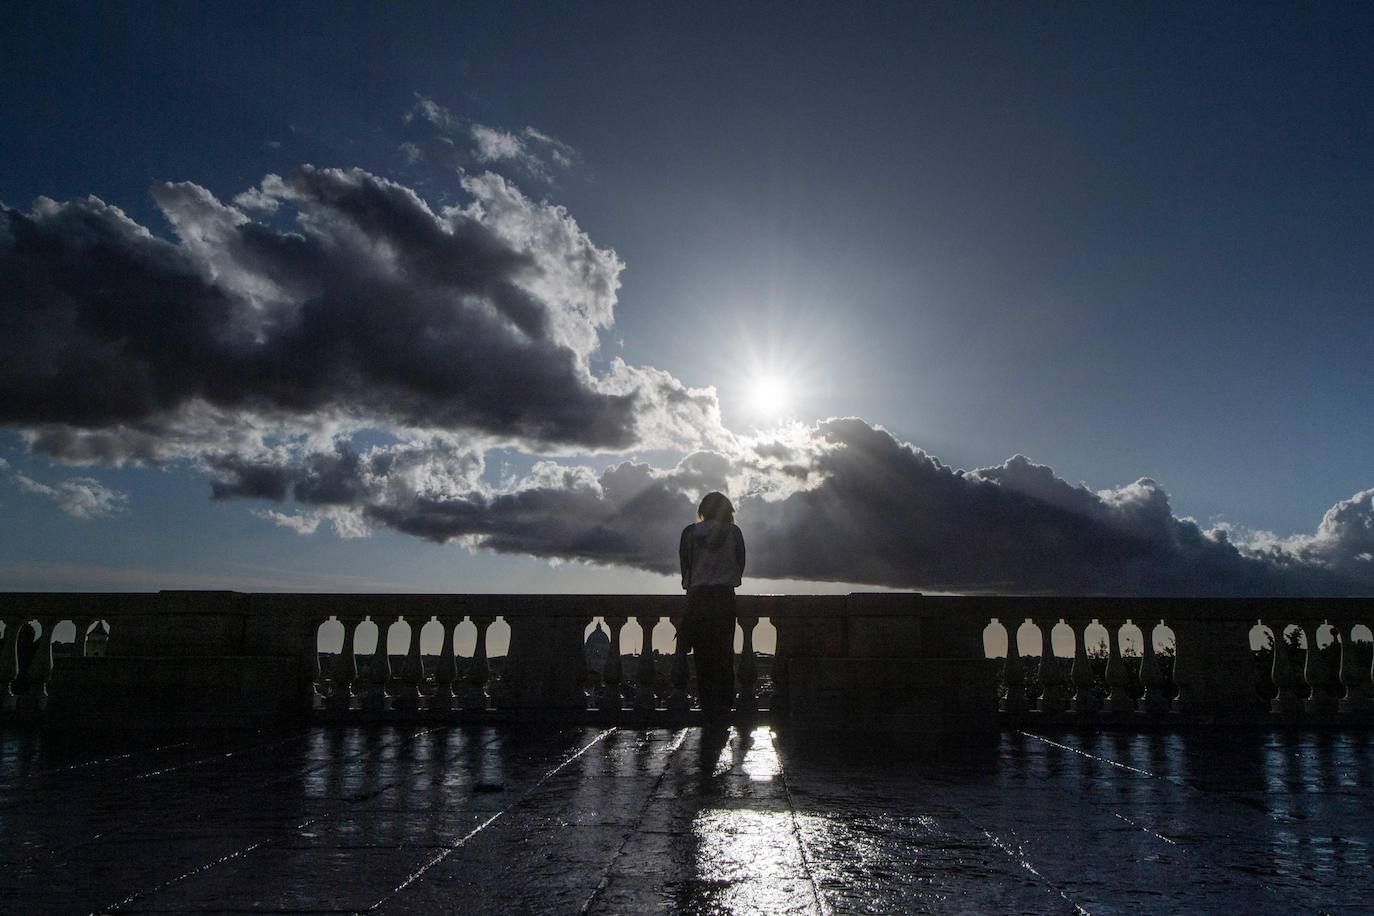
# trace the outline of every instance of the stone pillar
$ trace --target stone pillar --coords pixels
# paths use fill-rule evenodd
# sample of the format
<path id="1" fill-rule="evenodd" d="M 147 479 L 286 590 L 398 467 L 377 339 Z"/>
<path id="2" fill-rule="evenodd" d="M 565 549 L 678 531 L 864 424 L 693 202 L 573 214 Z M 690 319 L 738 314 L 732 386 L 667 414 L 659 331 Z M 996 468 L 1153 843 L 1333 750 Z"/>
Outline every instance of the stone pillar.
<path id="1" fill-rule="evenodd" d="M 308 639 L 308 654 L 304 676 L 309 680 L 309 686 L 304 692 L 308 710 L 314 711 L 326 708 L 327 697 L 323 689 L 323 673 L 320 665 L 319 632 L 322 625 L 332 618 L 328 615 L 312 614 L 309 618 L 310 633 Z"/>
<path id="2" fill-rule="evenodd" d="M 527 709 L 586 710 L 587 700 L 583 685 L 586 668 L 583 635 L 591 614 L 564 614 L 550 617 L 506 617 L 511 629 L 511 642 L 505 670 L 506 685 L 512 707 Z"/>
<path id="3" fill-rule="evenodd" d="M 1255 716 L 1259 707 L 1252 676 L 1253 664 L 1249 641 L 1250 621 L 1240 620 L 1180 618 L 1170 623 L 1176 635 L 1175 680 L 1180 692 L 1174 707 L 1178 712 L 1207 721 L 1223 722 Z"/>
<path id="4" fill-rule="evenodd" d="M 659 619 L 657 615 L 641 615 L 635 616 L 643 635 L 641 649 L 636 669 L 636 685 L 634 701 L 634 709 L 641 712 L 653 711 L 657 706 L 657 698 L 655 692 L 655 684 L 656 674 L 653 657 L 652 636 Z"/>
<path id="5" fill-rule="evenodd" d="M 436 661 L 435 674 L 435 692 L 431 702 L 431 708 L 442 711 L 448 711 L 454 708 L 456 696 L 454 690 L 454 685 L 457 680 L 457 668 L 455 654 L 455 641 L 456 629 L 462 619 L 440 614 L 438 619 L 443 629 L 442 648 Z"/>
<path id="6" fill-rule="evenodd" d="M 470 618 L 477 630 L 475 647 L 471 665 L 460 699 L 463 710 L 468 711 L 485 712 L 489 707 L 489 699 L 488 686 L 490 678 L 490 671 L 487 653 L 487 633 L 495 618 L 487 616 L 475 616 Z"/>
<path id="7" fill-rule="evenodd" d="M 422 685 L 424 681 L 420 634 L 422 627 L 428 620 L 422 621 L 418 615 L 407 615 L 404 620 L 408 625 L 410 633 L 405 660 L 402 662 L 400 675 L 395 680 L 395 691 L 393 701 L 393 708 L 401 711 L 412 712 L 418 709 L 422 693 Z"/>
<path id="8" fill-rule="evenodd" d="M 85 657 L 88 629 L 94 622 L 92 618 L 84 617 L 79 617 L 72 620 L 75 630 L 73 646 L 73 656 L 78 658 Z"/>
<path id="9" fill-rule="evenodd" d="M 1278 695 L 1271 703 L 1271 710 L 1290 718 L 1296 718 L 1304 710 L 1304 703 L 1298 692 L 1301 682 L 1284 632 L 1292 621 L 1281 618 L 1272 624 L 1274 636 L 1274 645 L 1271 672 L 1271 677 L 1278 690 Z"/>
<path id="10" fill-rule="evenodd" d="M 1339 711 L 1355 717 L 1367 717 L 1374 713 L 1374 681 L 1371 677 L 1371 665 L 1360 663 L 1353 636 L 1353 629 L 1358 622 L 1348 618 L 1339 621 L 1337 625 L 1340 639 L 1341 655 L 1339 678 L 1347 693 L 1339 703 Z"/>
<path id="11" fill-rule="evenodd" d="M 6 617 L 4 621 L 5 628 L 3 646 L 0 650 L 0 697 L 6 710 L 16 709 L 17 699 L 13 686 L 18 676 L 18 646 L 22 628 L 27 627 L 27 621 L 16 617 Z"/>
<path id="12" fill-rule="evenodd" d="M 1024 666 L 1019 652 L 1018 637 L 1019 628 L 1025 620 L 1019 620 L 1003 624 L 1007 634 L 1007 646 L 1002 678 L 1006 696 L 1001 700 L 1001 712 L 1014 715 L 1026 712 L 1027 706 L 1025 686 Z"/>
<path id="13" fill-rule="evenodd" d="M 48 683 L 53 669 L 52 648 L 53 630 L 59 621 L 56 617 L 44 616 L 38 620 L 41 630 L 26 677 L 26 690 L 21 702 L 21 709 L 26 709 L 31 712 L 38 713 L 46 709 L 48 698 Z"/>
<path id="14" fill-rule="evenodd" d="M 340 712 L 348 710 L 355 695 L 354 686 L 359 678 L 356 659 L 356 630 L 364 618 L 354 615 L 338 617 L 345 630 L 343 643 L 338 661 L 338 669 L 335 674 L 335 684 L 327 705 L 332 710 Z"/>
<path id="15" fill-rule="evenodd" d="M 1134 713 L 1135 703 L 1129 692 L 1130 676 L 1120 652 L 1120 638 L 1123 620 L 1119 618 L 1104 618 L 1099 621 L 1108 631 L 1108 659 L 1105 675 L 1105 679 L 1109 692 L 1107 700 L 1107 709 L 1114 714 L 1125 714 Z"/>
<path id="16" fill-rule="evenodd" d="M 749 713 L 756 712 L 758 708 L 757 693 L 757 665 L 753 643 L 753 635 L 759 621 L 758 615 L 740 615 L 737 620 L 743 631 L 742 649 L 738 663 L 738 681 L 739 687 L 736 700 L 735 709 L 740 712 Z"/>
<path id="17" fill-rule="evenodd" d="M 1153 718 L 1168 712 L 1171 706 L 1171 700 L 1165 693 L 1165 682 L 1159 666 L 1153 644 L 1153 632 L 1158 623 L 1148 621 L 1140 626 L 1142 633 L 1142 652 L 1140 677 L 1144 692 L 1142 700 L 1143 711 Z"/>
<path id="18" fill-rule="evenodd" d="M 369 680 L 371 688 L 363 699 L 362 708 L 372 712 L 382 712 L 386 710 L 389 688 L 394 685 L 395 680 L 391 668 L 388 647 L 390 626 L 400 618 L 396 616 L 371 615 L 377 627 L 377 640 L 372 659 Z"/>
<path id="19" fill-rule="evenodd" d="M 690 707 L 690 701 L 687 691 L 689 676 L 687 655 L 688 651 L 681 639 L 675 637 L 675 649 L 671 672 L 672 690 L 667 702 L 667 709 L 674 712 L 686 712 Z M 680 632 L 682 614 L 670 616 L 675 632 Z"/>
<path id="20" fill-rule="evenodd" d="M 623 665 L 620 652 L 621 634 L 628 618 L 620 615 L 610 615 L 603 617 L 609 629 L 609 645 L 606 659 L 603 665 L 602 680 L 603 685 L 598 702 L 599 709 L 604 713 L 617 717 L 623 708 L 623 696 L 621 688 L 623 681 Z"/>
<path id="21" fill-rule="evenodd" d="M 1305 711 L 1313 715 L 1330 715 L 1337 711 L 1339 699 L 1335 694 L 1339 691 L 1340 686 L 1318 647 L 1317 635 L 1324 621 L 1318 620 L 1309 620 L 1302 623 L 1307 646 L 1304 678 L 1310 687 L 1311 692 L 1304 705 Z M 1335 640 L 1340 641 L 1340 632 L 1334 631 Z"/>
<path id="22" fill-rule="evenodd" d="M 1055 716 L 1063 712 L 1067 705 L 1068 698 L 1065 683 L 1064 673 L 1053 651 L 1053 630 L 1059 618 L 1041 618 L 1035 622 L 1041 632 L 1042 641 L 1039 679 L 1042 687 L 1039 708 L 1042 713 L 1049 716 Z"/>
<path id="23" fill-rule="evenodd" d="M 1073 711 L 1081 716 L 1095 713 L 1100 707 L 1100 699 L 1093 690 L 1094 682 L 1091 660 L 1087 652 L 1086 639 L 1086 631 L 1092 622 L 1092 618 L 1082 617 L 1075 617 L 1066 619 L 1074 634 L 1075 652 L 1070 674 L 1070 680 L 1074 689 L 1072 704 Z"/>
<path id="24" fill-rule="evenodd" d="M 772 670 L 772 692 L 769 698 L 769 710 L 775 720 L 788 716 L 790 712 L 788 692 L 789 688 L 788 676 L 789 658 L 792 624 L 787 618 L 774 615 L 769 618 L 775 630 L 775 652 Z"/>

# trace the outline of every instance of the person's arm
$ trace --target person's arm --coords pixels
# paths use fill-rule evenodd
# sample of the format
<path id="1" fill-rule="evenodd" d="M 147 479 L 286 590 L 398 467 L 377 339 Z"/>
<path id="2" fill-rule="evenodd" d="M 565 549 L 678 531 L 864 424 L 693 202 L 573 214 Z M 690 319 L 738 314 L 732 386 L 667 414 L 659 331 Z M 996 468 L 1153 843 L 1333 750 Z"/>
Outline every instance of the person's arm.
<path id="1" fill-rule="evenodd" d="M 682 587 L 686 590 L 690 585 L 691 562 L 691 525 L 683 529 L 680 539 L 679 551 Z"/>
<path id="2" fill-rule="evenodd" d="M 736 544 L 735 551 L 738 568 L 742 579 L 745 568 L 746 560 L 746 550 L 744 540 L 741 529 L 736 526 L 735 531 L 736 536 L 735 540 Z"/>

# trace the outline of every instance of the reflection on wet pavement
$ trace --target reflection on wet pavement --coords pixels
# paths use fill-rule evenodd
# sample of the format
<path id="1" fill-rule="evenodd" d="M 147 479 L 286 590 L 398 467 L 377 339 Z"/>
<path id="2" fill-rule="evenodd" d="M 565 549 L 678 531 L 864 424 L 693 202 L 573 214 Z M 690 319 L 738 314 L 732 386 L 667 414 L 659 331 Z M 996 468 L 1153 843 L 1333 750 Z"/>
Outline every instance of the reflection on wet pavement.
<path id="1" fill-rule="evenodd" d="M 1181 912 L 1368 912 L 1374 887 L 1374 735 L 1350 733 L 1039 734 L 1010 730 L 986 746 L 924 750 L 881 740 L 860 744 L 786 734 L 761 726 L 712 730 L 563 727 L 312 728 L 270 734 L 84 735 L 24 730 L 0 732 L 0 913 L 160 912 L 604 913 Z"/>

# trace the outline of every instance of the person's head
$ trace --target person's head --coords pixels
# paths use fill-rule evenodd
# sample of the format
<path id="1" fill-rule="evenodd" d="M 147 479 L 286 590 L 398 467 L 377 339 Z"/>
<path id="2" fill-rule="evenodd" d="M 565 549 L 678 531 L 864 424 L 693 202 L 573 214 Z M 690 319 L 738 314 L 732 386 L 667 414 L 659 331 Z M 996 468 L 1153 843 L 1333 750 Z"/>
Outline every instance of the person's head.
<path id="1" fill-rule="evenodd" d="M 732 504 L 724 494 L 717 491 L 712 491 L 703 498 L 698 509 L 698 518 L 703 521 L 717 521 L 727 525 L 734 524 L 734 510 Z"/>

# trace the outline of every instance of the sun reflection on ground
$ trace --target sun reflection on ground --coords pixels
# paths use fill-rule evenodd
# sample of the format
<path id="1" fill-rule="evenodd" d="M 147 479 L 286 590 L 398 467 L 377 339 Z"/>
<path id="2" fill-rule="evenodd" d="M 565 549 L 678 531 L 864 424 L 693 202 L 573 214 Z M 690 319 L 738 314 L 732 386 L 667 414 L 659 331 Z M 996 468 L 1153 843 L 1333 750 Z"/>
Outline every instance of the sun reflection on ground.
<path id="1" fill-rule="evenodd" d="M 696 903 L 709 903 L 709 912 L 748 913 L 780 913 L 809 911 L 814 903 L 790 812 L 724 807 L 714 807 L 699 811 L 691 827 L 695 852 L 691 884 Z"/>
<path id="2" fill-rule="evenodd" d="M 754 782 L 769 782 L 782 773 L 781 764 L 776 748 L 774 732 L 767 725 L 741 731 L 732 727 L 711 768 L 711 778 L 719 778 L 731 773 L 741 773 Z"/>
<path id="3" fill-rule="evenodd" d="M 694 816 L 690 824 L 691 876 L 680 888 L 678 907 L 694 912 L 767 913 L 816 912 L 818 902 L 799 840 L 796 819 L 782 779 L 782 769 L 772 729 L 763 727 L 734 729 L 719 735 L 724 746 L 711 755 L 709 799 Z"/>
<path id="4" fill-rule="evenodd" d="M 751 741 L 740 767 L 753 781 L 760 782 L 771 781 L 781 773 L 781 765 L 776 749 L 772 729 L 765 727 L 755 728 L 750 736 Z"/>

